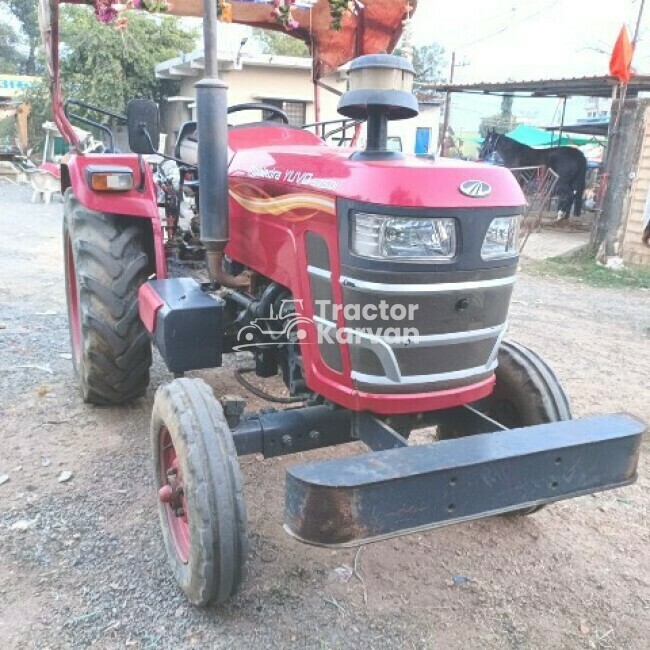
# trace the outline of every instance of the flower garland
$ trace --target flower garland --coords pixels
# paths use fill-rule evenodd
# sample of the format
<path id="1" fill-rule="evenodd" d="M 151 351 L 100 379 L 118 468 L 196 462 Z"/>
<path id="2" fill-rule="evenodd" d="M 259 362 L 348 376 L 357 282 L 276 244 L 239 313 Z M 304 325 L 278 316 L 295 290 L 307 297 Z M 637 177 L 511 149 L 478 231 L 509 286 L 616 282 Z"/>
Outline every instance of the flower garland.
<path id="1" fill-rule="evenodd" d="M 348 11 L 353 11 L 355 6 L 354 0 L 328 0 L 330 5 L 330 13 L 332 20 L 331 26 L 333 30 L 340 31 L 342 27 L 342 22 L 344 14 Z"/>
<path id="2" fill-rule="evenodd" d="M 144 8 L 151 13 L 166 13 L 169 9 L 169 4 L 167 0 L 127 0 L 117 3 L 112 0 L 95 0 L 95 12 L 98 19 L 104 23 L 115 23 L 116 29 L 124 29 L 127 25 L 127 19 L 124 12 L 131 10 Z"/>
<path id="3" fill-rule="evenodd" d="M 98 20 L 104 23 L 109 23 L 114 22 L 118 15 L 118 11 L 114 9 L 112 0 L 95 0 L 95 13 Z"/>
<path id="4" fill-rule="evenodd" d="M 296 0 L 273 0 L 272 3 L 274 8 L 272 14 L 275 18 L 276 22 L 284 27 L 285 30 L 290 31 L 297 29 L 299 27 L 299 23 L 294 18 L 292 14 L 292 9 L 295 4 Z"/>
<path id="5" fill-rule="evenodd" d="M 103 23 L 115 23 L 116 28 L 121 29 L 126 26 L 127 20 L 124 14 L 128 10 L 145 8 L 149 13 L 165 13 L 169 11 L 170 5 L 170 0 L 125 0 L 121 2 L 114 2 L 114 0 L 94 0 L 96 17 Z M 296 30 L 300 26 L 292 12 L 298 0 L 268 0 L 273 7 L 272 14 L 278 24 L 288 31 Z M 328 0 L 332 22 L 331 26 L 333 30 L 340 31 L 345 13 L 354 10 L 355 4 L 354 0 Z M 216 0 L 219 19 L 223 22 L 232 22 L 233 12 L 232 1 L 224 0 Z"/>

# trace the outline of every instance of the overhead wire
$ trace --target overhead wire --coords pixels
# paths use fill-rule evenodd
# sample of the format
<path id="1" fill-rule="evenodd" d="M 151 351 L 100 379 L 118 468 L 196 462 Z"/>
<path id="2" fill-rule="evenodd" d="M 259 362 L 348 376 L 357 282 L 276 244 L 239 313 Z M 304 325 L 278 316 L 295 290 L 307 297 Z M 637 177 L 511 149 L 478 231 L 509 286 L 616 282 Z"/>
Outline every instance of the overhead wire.
<path id="1" fill-rule="evenodd" d="M 515 18 L 497 30 L 493 32 L 484 35 L 478 38 L 463 44 L 458 45 L 453 49 L 464 49 L 493 38 L 511 29 L 513 26 L 521 24 L 531 19 L 536 17 L 558 5 L 558 4 L 564 0 L 554 0 L 553 2 L 540 8 L 532 13 L 526 15 L 519 18 Z"/>

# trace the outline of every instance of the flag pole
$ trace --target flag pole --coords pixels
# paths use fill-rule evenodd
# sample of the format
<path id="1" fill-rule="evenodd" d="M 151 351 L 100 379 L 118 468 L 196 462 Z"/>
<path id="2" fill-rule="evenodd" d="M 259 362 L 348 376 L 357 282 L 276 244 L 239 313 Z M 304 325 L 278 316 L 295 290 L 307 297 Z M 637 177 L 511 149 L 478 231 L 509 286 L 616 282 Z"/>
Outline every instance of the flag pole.
<path id="1" fill-rule="evenodd" d="M 637 43 L 640 30 L 641 21 L 643 16 L 644 10 L 645 0 L 641 0 L 637 21 L 633 38 L 632 43 L 634 49 Z"/>
<path id="2" fill-rule="evenodd" d="M 620 84 L 620 93 L 618 103 L 618 110 L 617 110 L 613 126 L 610 131 L 610 136 L 616 134 L 627 93 L 628 83 Z M 634 33 L 631 45 L 632 45 L 632 51 L 630 63 L 630 68 L 632 64 L 640 32 L 640 28 L 645 6 L 645 0 L 641 0 Z"/>

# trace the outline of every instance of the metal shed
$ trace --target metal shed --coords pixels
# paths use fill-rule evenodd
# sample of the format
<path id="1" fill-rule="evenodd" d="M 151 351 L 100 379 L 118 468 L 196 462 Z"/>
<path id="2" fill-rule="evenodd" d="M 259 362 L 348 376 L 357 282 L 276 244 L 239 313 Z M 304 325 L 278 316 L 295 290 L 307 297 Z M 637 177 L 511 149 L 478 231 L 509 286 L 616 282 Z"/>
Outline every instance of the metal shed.
<path id="1" fill-rule="evenodd" d="M 575 96 L 611 98 L 615 100 L 612 106 L 612 121 L 598 125 L 597 131 L 608 136 L 607 150 L 606 187 L 592 232 L 591 241 L 594 248 L 601 248 L 605 255 L 620 255 L 627 263 L 650 266 L 650 247 L 642 243 L 641 234 L 650 214 L 650 100 L 638 98 L 640 93 L 650 93 L 650 75 L 639 74 L 631 78 L 622 107 L 618 100 L 619 80 L 609 75 L 540 80 L 439 84 L 421 86 L 438 92 L 501 95 L 512 95 L 516 97 L 565 98 Z M 569 130 L 574 133 L 581 132 L 562 124 L 558 131 Z M 581 133 L 597 133 L 593 130 Z M 618 120 L 614 117 L 620 112 Z"/>

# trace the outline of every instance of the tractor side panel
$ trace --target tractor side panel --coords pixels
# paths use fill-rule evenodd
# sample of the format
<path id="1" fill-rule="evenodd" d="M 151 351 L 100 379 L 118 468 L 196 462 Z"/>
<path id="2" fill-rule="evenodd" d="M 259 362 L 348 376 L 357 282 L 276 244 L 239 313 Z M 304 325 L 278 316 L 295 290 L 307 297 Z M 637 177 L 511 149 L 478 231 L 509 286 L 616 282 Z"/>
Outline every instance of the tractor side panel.
<path id="1" fill-rule="evenodd" d="M 231 177 L 230 190 L 231 239 L 225 251 L 230 257 L 290 289 L 296 302 L 296 312 L 306 336 L 301 344 L 306 382 L 310 389 L 347 408 L 384 414 L 405 413 L 430 410 L 433 403 L 440 409 L 478 400 L 491 394 L 494 383 L 493 375 L 467 386 L 442 390 L 391 395 L 367 393 L 359 390 L 352 382 L 349 346 L 339 340 L 335 332 L 322 331 L 328 320 L 324 304 L 345 305 L 340 280 L 341 273 L 336 199 L 323 193 L 299 191 L 263 179 L 245 180 Z M 321 269 L 327 266 L 329 275 L 324 283 L 310 271 L 318 264 Z M 341 311 L 334 318 L 340 331 L 346 325 Z"/>
<path id="2" fill-rule="evenodd" d="M 149 221 L 152 237 L 152 253 L 155 258 L 156 275 L 160 280 L 166 277 L 165 249 L 161 222 L 158 210 L 156 189 L 151 169 L 135 155 L 125 155 L 87 154 L 82 156 L 74 155 L 62 166 L 62 193 L 71 186 L 75 196 L 84 207 L 94 211 L 145 219 Z M 128 167 L 133 171 L 135 186 L 133 190 L 121 192 L 99 192 L 92 190 L 88 182 L 86 172 L 89 166 L 118 167 Z"/>
<path id="3" fill-rule="evenodd" d="M 262 179 L 246 180 L 230 178 L 230 216 L 231 220 L 230 241 L 225 252 L 232 258 L 290 289 L 296 304 L 296 313 L 307 336 L 301 347 L 307 384 L 315 391 L 332 398 L 337 391 L 344 390 L 352 392 L 349 357 L 344 346 L 334 341 L 325 348 L 320 342 L 323 338 L 318 336 L 318 314 L 314 308 L 313 291 L 307 269 L 310 263 L 307 241 L 318 238 L 331 261 L 333 274 L 338 277 L 338 240 L 335 198 L 325 194 L 311 191 L 297 191 Z M 339 304 L 342 298 L 338 283 L 331 282 L 332 295 L 324 297 Z"/>

